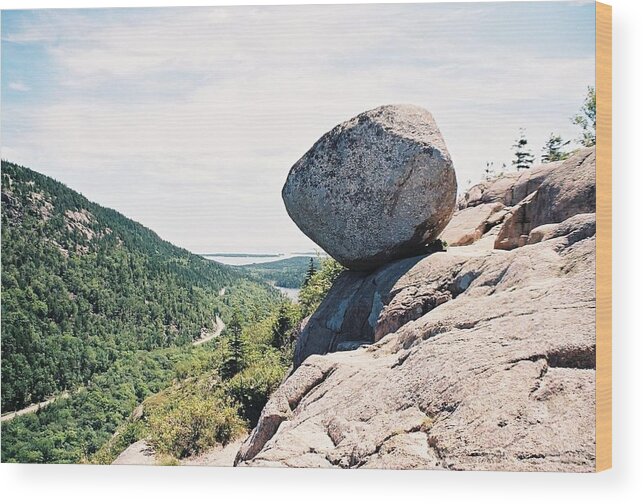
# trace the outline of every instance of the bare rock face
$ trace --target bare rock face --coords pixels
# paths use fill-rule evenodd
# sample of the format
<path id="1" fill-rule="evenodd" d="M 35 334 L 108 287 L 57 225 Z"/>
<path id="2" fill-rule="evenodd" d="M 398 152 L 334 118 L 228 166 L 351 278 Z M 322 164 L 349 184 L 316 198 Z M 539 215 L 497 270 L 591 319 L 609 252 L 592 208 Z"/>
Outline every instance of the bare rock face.
<path id="1" fill-rule="evenodd" d="M 350 272 L 343 275 L 301 333 L 308 349 L 322 349 L 300 357 L 302 363 L 272 396 L 257 426 L 238 453 L 236 464 L 256 466 L 538 471 L 593 471 L 595 464 L 595 213 L 581 212 L 590 202 L 579 204 L 578 194 L 590 194 L 580 187 L 578 175 L 560 174 L 562 166 L 547 168 L 551 185 L 544 186 L 544 177 L 531 192 L 556 185 L 558 192 L 547 189 L 550 200 L 569 206 L 571 215 L 533 227 L 524 245 L 508 251 L 494 248 L 495 237 L 506 220 L 496 224 L 471 245 L 450 248 L 447 252 L 394 262 L 371 274 Z M 502 205 L 516 205 L 508 194 L 528 191 L 523 173 L 502 191 Z M 372 342 L 355 350 L 334 352 L 340 342 Z M 552 206 L 551 220 L 564 216 L 563 206 Z"/>
<path id="2" fill-rule="evenodd" d="M 544 224 L 561 222 L 574 215 L 582 213 L 595 213 L 596 192 L 595 181 L 596 159 L 594 149 L 582 149 L 577 154 L 566 160 L 555 170 L 548 174 L 542 181 L 540 185 L 512 208 L 507 218 L 499 231 L 495 244 L 495 248 L 510 249 L 524 245 L 528 241 L 530 232 L 535 228 Z"/>
<path id="3" fill-rule="evenodd" d="M 446 227 L 441 235 L 441 239 L 447 242 L 448 246 L 458 246 L 469 245 L 481 238 L 493 225 L 498 224 L 505 216 L 507 212 L 503 204 L 496 201 L 497 202 L 483 203 L 476 206 L 466 207 L 457 211 Z"/>
<path id="4" fill-rule="evenodd" d="M 495 235 L 495 248 L 507 250 L 533 243 L 537 236 L 530 238 L 532 229 L 551 223 L 559 223 L 571 216 L 578 214 L 595 212 L 595 172 L 596 168 L 595 149 L 585 147 L 565 161 L 539 165 L 529 170 L 508 173 L 489 181 L 485 181 L 470 188 L 459 200 L 455 214 L 439 237 L 451 246 L 470 245 L 484 236 Z"/>
<path id="5" fill-rule="evenodd" d="M 388 105 L 365 112 L 337 126 L 325 135 L 292 167 L 282 191 L 282 196 L 288 213 L 301 230 L 333 257 L 350 270 L 371 271 L 394 260 L 425 254 L 426 245 L 436 239 L 449 221 L 455 207 L 456 193 L 456 178 L 451 159 L 441 134 L 429 112 L 413 105 Z"/>
<path id="6" fill-rule="evenodd" d="M 296 369 L 308 357 L 315 354 L 323 354 L 340 350 L 347 344 L 357 341 L 364 343 L 373 341 L 379 312 L 387 301 L 387 297 L 395 282 L 414 264 L 420 260 L 422 256 L 395 261 L 381 272 L 370 274 L 361 272 L 347 271 L 342 272 L 321 304 L 302 329 L 296 341 L 293 364 Z"/>
<path id="7" fill-rule="evenodd" d="M 155 453 L 154 449 L 146 440 L 140 440 L 127 447 L 112 463 L 112 465 L 157 465 L 158 462 Z"/>

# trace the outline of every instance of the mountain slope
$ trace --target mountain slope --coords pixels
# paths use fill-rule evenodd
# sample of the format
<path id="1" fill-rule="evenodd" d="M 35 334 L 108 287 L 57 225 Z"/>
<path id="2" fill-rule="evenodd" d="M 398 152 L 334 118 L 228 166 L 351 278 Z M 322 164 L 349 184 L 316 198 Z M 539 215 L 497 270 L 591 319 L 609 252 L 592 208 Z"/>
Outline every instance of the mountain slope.
<path id="1" fill-rule="evenodd" d="M 264 315 L 279 298 L 279 294 L 265 285 L 257 283 L 243 273 L 194 255 L 159 238 L 154 232 L 114 211 L 95 204 L 57 181 L 15 164 L 2 161 L 2 410 L 16 409 L 63 390 L 71 390 L 110 368 L 123 352 L 156 349 L 184 345 L 199 337 L 202 330 L 210 328 L 217 313 L 225 320 L 236 308 L 244 319 L 254 320 Z M 225 296 L 218 295 L 225 286 Z"/>

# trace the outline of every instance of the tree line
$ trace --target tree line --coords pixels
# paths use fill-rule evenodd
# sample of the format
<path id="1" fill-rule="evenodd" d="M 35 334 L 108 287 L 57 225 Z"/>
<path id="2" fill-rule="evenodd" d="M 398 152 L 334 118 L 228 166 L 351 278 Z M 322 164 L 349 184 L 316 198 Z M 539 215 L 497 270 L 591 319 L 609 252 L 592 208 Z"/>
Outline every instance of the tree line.
<path id="1" fill-rule="evenodd" d="M 594 146 L 596 142 L 596 95 L 594 87 L 589 86 L 583 103 L 578 113 L 571 118 L 571 122 L 579 127 L 581 131 L 579 137 L 575 139 L 577 144 L 584 147 Z M 540 162 L 545 163 L 560 161 L 566 159 L 573 154 L 575 150 L 568 150 L 572 140 L 564 140 L 561 135 L 552 132 L 541 150 Z M 518 171 L 531 168 L 536 160 L 527 138 L 525 128 L 520 128 L 518 137 L 512 146 L 513 153 L 512 166 Z M 493 162 L 487 162 L 483 172 L 483 179 L 489 180 L 507 171 L 507 165 L 503 163 L 499 172 L 495 168 Z"/>

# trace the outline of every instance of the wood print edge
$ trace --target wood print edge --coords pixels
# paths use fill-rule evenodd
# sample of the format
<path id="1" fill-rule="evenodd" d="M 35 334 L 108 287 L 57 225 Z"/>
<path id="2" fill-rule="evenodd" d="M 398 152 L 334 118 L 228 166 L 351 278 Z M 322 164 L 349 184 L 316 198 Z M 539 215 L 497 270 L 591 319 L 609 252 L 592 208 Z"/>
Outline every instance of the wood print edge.
<path id="1" fill-rule="evenodd" d="M 612 7 L 606 4 L 596 2 L 596 81 L 597 125 L 596 129 L 597 181 L 596 206 L 597 215 L 596 312 L 596 471 L 608 470 L 612 465 L 612 280 L 611 276 L 612 260 L 612 117 Z"/>

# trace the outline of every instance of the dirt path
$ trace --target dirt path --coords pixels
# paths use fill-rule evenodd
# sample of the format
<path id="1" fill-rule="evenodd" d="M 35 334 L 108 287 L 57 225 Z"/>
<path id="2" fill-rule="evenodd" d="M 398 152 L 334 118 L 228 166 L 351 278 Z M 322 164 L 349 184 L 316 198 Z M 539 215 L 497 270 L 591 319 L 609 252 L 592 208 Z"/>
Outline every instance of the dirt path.
<path id="1" fill-rule="evenodd" d="M 53 397 L 41 402 L 32 404 L 20 410 L 6 413 L 0 417 L 0 422 L 3 422 L 11 420 L 16 417 L 24 415 L 29 413 L 36 412 L 40 409 L 52 403 L 58 399 L 63 398 L 69 397 L 69 392 L 65 392 L 61 394 Z"/>
<path id="2" fill-rule="evenodd" d="M 193 346 L 201 345 L 219 336 L 225 327 L 224 323 L 218 315 L 215 318 L 215 326 L 213 331 L 208 333 L 204 333 L 200 339 L 193 341 Z"/>

